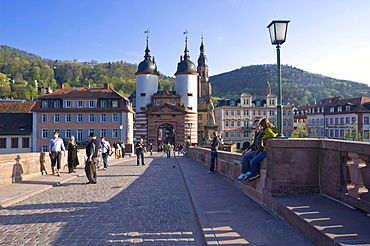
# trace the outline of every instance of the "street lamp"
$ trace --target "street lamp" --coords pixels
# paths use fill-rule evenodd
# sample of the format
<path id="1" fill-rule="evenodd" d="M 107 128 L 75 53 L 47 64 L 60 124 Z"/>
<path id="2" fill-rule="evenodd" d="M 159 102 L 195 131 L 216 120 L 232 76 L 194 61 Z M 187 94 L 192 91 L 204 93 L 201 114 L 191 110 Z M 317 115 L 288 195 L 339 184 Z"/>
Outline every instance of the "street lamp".
<path id="1" fill-rule="evenodd" d="M 276 45 L 277 53 L 277 73 L 278 91 L 277 114 L 277 118 L 278 136 L 276 136 L 281 138 L 284 137 L 283 132 L 283 128 L 282 99 L 282 94 L 281 75 L 280 52 L 280 45 L 284 43 L 286 39 L 287 30 L 288 24 L 291 21 L 287 20 L 274 20 L 266 27 L 270 29 L 269 30 L 271 42 L 274 45 Z"/>
<path id="2" fill-rule="evenodd" d="M 123 125 L 121 125 L 119 126 L 120 132 L 120 141 L 123 142 Z"/>

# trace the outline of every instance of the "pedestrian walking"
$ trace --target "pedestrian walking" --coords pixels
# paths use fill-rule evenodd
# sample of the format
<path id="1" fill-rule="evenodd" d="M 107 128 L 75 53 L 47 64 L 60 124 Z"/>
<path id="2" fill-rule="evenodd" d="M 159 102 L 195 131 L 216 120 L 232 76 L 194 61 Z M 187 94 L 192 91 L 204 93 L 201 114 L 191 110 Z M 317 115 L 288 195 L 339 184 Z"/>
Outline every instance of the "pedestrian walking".
<path id="1" fill-rule="evenodd" d="M 125 143 L 123 142 L 121 142 L 121 157 L 124 158 L 125 156 Z"/>
<path id="2" fill-rule="evenodd" d="M 120 159 L 121 157 L 121 148 L 120 144 L 121 145 L 119 141 L 115 142 L 114 142 L 113 146 L 115 150 L 115 159 Z"/>
<path id="3" fill-rule="evenodd" d="M 106 170 L 108 167 L 108 158 L 111 152 L 111 148 L 110 143 L 104 138 L 106 137 L 101 137 L 100 145 L 100 149 L 102 157 L 104 168 L 103 166 L 103 170 Z"/>
<path id="4" fill-rule="evenodd" d="M 153 152 L 153 144 L 151 143 L 149 143 L 149 148 L 148 146 L 150 154 L 151 156 Z"/>
<path id="5" fill-rule="evenodd" d="M 173 146 L 169 141 L 165 147 L 165 149 L 167 156 L 167 158 L 170 158 L 171 154 L 172 149 L 173 151 Z"/>
<path id="6" fill-rule="evenodd" d="M 48 148 L 49 148 L 49 154 L 51 161 L 52 175 L 57 174 L 59 177 L 60 175 L 61 163 L 61 157 L 62 159 L 61 152 L 62 151 L 64 152 L 64 156 L 66 156 L 64 143 L 62 138 L 59 138 L 59 132 L 55 131 L 54 134 L 54 138 L 53 138 L 50 140 Z"/>
<path id="7" fill-rule="evenodd" d="M 78 146 L 76 142 L 75 141 L 75 137 L 73 136 L 71 136 L 69 141 L 67 149 L 68 149 L 68 156 L 67 158 L 69 173 L 76 172 L 75 170 L 77 166 L 78 164 L 79 166 L 78 151 Z"/>
<path id="8" fill-rule="evenodd" d="M 137 157 L 137 165 L 138 167 L 140 163 L 140 159 L 141 157 L 141 161 L 142 165 L 145 165 L 144 160 L 144 155 L 145 145 L 143 144 L 143 140 L 141 137 L 140 140 L 137 144 L 136 142 L 135 148 Z"/>
<path id="9" fill-rule="evenodd" d="M 99 143 L 96 139 L 96 135 L 92 132 L 89 136 L 90 141 L 89 142 L 86 147 L 86 153 L 87 159 L 85 165 L 85 172 L 87 177 L 89 181 L 85 184 L 96 184 L 97 182 L 97 176 L 96 167 L 98 159 Z"/>

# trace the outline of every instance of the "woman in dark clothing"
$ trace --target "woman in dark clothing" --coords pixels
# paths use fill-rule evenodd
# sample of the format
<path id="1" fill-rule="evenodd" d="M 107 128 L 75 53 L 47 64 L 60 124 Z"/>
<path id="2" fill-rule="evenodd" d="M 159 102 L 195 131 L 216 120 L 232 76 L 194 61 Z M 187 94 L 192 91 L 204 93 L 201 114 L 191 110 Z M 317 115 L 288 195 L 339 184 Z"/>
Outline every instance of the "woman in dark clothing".
<path id="1" fill-rule="evenodd" d="M 210 166 L 210 170 L 206 173 L 210 174 L 214 172 L 214 166 L 215 160 L 217 156 L 217 154 L 218 146 L 219 146 L 221 142 L 220 138 L 220 134 L 216 131 L 212 133 L 214 137 L 210 145 L 211 145 L 211 155 Z"/>
<path id="2" fill-rule="evenodd" d="M 77 154 L 78 150 L 77 148 L 77 144 L 75 141 L 75 137 L 73 136 L 71 136 L 69 141 L 68 148 L 68 165 L 69 173 L 75 172 L 76 166 L 79 165 L 78 155 Z"/>

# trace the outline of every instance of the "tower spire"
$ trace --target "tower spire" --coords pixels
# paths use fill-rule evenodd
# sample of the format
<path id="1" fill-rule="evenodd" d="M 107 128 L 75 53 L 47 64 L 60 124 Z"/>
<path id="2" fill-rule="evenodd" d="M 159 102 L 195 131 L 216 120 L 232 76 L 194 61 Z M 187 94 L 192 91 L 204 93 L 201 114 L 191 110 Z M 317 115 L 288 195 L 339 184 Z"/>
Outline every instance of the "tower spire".
<path id="1" fill-rule="evenodd" d="M 185 43 L 184 58 L 183 56 L 184 60 L 186 60 L 190 58 L 188 47 L 188 38 L 187 36 L 188 32 L 187 30 L 182 34 L 186 35 L 185 39 Z"/>
<path id="2" fill-rule="evenodd" d="M 149 35 L 150 31 L 148 29 L 144 32 L 147 34 L 146 41 L 146 47 L 145 54 L 144 58 L 147 60 L 148 58 L 150 61 L 151 56 L 150 54 L 149 43 Z"/>

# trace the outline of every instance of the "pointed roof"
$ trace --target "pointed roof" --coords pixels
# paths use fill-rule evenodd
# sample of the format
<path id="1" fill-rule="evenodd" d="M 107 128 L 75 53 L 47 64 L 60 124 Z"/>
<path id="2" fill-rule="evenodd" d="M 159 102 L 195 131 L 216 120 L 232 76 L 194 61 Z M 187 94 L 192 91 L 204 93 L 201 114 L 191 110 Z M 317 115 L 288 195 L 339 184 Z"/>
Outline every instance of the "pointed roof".
<path id="1" fill-rule="evenodd" d="M 205 54 L 205 48 L 203 42 L 203 37 L 200 39 L 202 39 L 200 49 L 200 54 L 198 60 L 198 67 L 208 67 L 208 60 Z"/>
<path id="2" fill-rule="evenodd" d="M 159 74 L 157 70 L 157 66 L 153 56 L 153 61 L 151 58 L 149 46 L 149 40 L 147 37 L 146 42 L 147 42 L 145 51 L 144 60 L 138 65 L 138 69 L 135 75 L 142 74 L 153 74 L 159 76 Z"/>
<path id="3" fill-rule="evenodd" d="M 188 39 L 186 37 L 185 42 L 184 58 L 181 57 L 177 67 L 177 72 L 176 70 L 175 76 L 182 74 L 191 74 L 198 75 L 197 70 L 195 65 L 190 59 L 189 51 L 187 41 L 188 43 Z"/>

